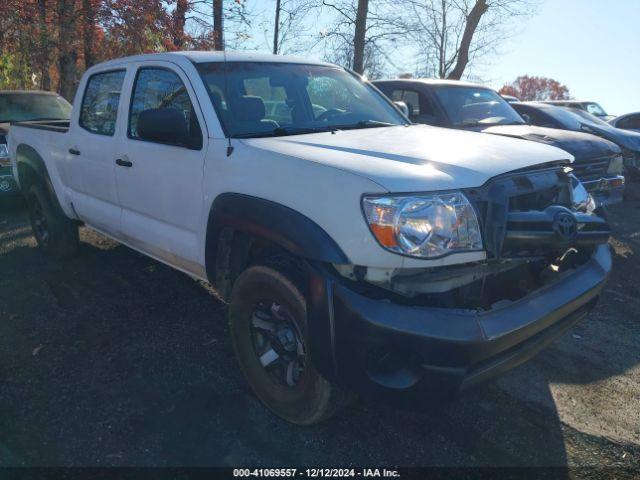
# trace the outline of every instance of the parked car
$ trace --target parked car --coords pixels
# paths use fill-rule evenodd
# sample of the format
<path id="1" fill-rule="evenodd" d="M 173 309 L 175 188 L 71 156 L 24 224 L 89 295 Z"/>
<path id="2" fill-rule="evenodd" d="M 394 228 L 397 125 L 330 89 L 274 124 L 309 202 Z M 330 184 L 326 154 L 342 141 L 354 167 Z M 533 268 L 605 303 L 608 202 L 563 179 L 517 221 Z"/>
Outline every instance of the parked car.
<path id="1" fill-rule="evenodd" d="M 44 252 L 63 259 L 77 251 L 79 222 L 194 277 L 211 282 L 229 304 L 230 336 L 241 368 L 257 396 L 276 414 L 296 424 L 313 424 L 331 415 L 347 396 L 344 389 L 365 391 L 371 396 L 453 394 L 524 362 L 586 315 L 596 303 L 611 269 L 608 223 L 596 215 L 581 212 L 568 172 L 571 155 L 555 147 L 516 139 L 411 124 L 390 101 L 357 75 L 337 66 L 284 56 L 210 52 L 183 52 L 129 57 L 92 66 L 81 79 L 70 122 L 28 122 L 11 125 L 9 146 L 20 188 L 26 192 L 34 235 Z M 265 102 L 284 97 L 292 115 L 277 122 L 266 115 Z M 99 111 L 110 92 L 120 92 L 117 110 Z M 314 115 L 312 105 L 320 105 L 325 111 Z"/>
<path id="2" fill-rule="evenodd" d="M 573 100 L 548 100 L 540 102 L 543 103 L 560 107 L 571 108 L 584 111 L 605 121 L 615 118 L 615 116 L 608 114 L 597 102 Z"/>
<path id="3" fill-rule="evenodd" d="M 530 124 L 553 128 L 584 132 L 599 136 L 615 143 L 622 149 L 625 172 L 625 177 L 633 179 L 640 179 L 640 133 L 619 129 L 581 110 L 563 108 L 537 102 L 512 103 L 513 108 L 521 114 Z"/>
<path id="4" fill-rule="evenodd" d="M 631 130 L 640 133 L 640 112 L 635 112 L 616 117 L 608 122 L 613 126 L 620 129 L 627 130 Z"/>
<path id="5" fill-rule="evenodd" d="M 570 153 L 576 158 L 572 166 L 577 177 L 595 198 L 598 205 L 607 205 L 622 201 L 624 189 L 624 178 L 622 174 L 622 156 L 620 148 L 612 142 L 586 133 L 565 131 L 528 125 L 512 106 L 493 90 L 479 85 L 451 80 L 409 79 L 375 81 L 375 85 L 392 100 L 403 101 L 410 106 L 410 119 L 414 122 L 512 137 L 553 145 Z"/>
<path id="6" fill-rule="evenodd" d="M 19 191 L 11 173 L 11 167 L 6 138 L 10 123 L 19 121 L 49 119 L 68 118 L 71 110 L 71 105 L 61 97 L 54 93 L 38 91 L 0 91 L 0 198 L 12 197 L 18 195 Z"/>
<path id="7" fill-rule="evenodd" d="M 509 95 L 504 95 L 504 94 L 500 96 L 509 103 L 518 102 L 521 100 L 517 97 Z"/>

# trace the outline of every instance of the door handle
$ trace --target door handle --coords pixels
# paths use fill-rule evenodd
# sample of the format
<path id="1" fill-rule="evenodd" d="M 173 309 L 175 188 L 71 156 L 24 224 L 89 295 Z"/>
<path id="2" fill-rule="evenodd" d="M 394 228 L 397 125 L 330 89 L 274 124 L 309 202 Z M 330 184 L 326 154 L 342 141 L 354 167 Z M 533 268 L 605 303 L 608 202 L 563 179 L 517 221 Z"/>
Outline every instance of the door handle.
<path id="1" fill-rule="evenodd" d="M 74 148 L 71 148 L 68 151 L 70 154 L 78 156 L 82 153 L 80 151 Z"/>
<path id="2" fill-rule="evenodd" d="M 124 167 L 132 167 L 133 165 L 134 164 L 130 161 L 119 158 L 114 162 L 118 165 Z"/>

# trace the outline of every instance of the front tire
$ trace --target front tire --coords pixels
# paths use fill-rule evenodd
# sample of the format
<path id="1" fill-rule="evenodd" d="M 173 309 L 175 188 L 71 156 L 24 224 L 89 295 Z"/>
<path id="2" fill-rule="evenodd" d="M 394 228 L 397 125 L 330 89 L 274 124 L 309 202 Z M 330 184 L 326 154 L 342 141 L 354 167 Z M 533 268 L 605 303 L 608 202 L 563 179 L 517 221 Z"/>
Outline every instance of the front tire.
<path id="1" fill-rule="evenodd" d="M 64 259 L 72 256 L 77 253 L 79 242 L 78 227 L 75 222 L 66 216 L 57 202 L 57 200 L 49 195 L 42 184 L 36 183 L 29 188 L 27 195 L 27 202 L 31 226 L 38 245 L 47 255 L 55 259 Z"/>
<path id="2" fill-rule="evenodd" d="M 348 396 L 335 385 L 323 378 L 315 368 L 309 351 L 306 302 L 301 292 L 289 278 L 276 270 L 265 266 L 253 266 L 244 271 L 236 280 L 231 296 L 229 315 L 232 341 L 241 369 L 254 392 L 266 407 L 285 420 L 298 425 L 310 425 L 318 423 L 330 417 L 345 403 Z"/>

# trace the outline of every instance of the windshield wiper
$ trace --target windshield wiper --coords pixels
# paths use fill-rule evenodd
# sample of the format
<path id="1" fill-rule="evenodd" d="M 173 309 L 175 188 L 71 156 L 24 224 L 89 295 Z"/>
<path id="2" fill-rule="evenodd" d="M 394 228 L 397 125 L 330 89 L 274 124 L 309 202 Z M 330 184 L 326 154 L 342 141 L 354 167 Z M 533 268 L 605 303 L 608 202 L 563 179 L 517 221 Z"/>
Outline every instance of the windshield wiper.
<path id="1" fill-rule="evenodd" d="M 290 126 L 286 127 L 277 127 L 273 130 L 261 132 L 255 132 L 243 133 L 232 135 L 232 138 L 258 138 L 282 136 L 298 135 L 302 134 L 326 132 L 331 130 L 331 127 L 293 127 Z"/>
<path id="2" fill-rule="evenodd" d="M 504 122 L 506 123 L 498 122 L 493 122 L 485 123 L 478 121 L 474 122 L 465 122 L 459 125 L 461 126 L 459 127 L 466 128 L 486 127 L 501 126 L 523 125 L 527 124 L 523 122 Z"/>
<path id="3" fill-rule="evenodd" d="M 330 130 L 330 127 L 297 127 L 290 126 L 286 127 L 278 127 L 272 131 L 275 136 L 282 136 L 304 134 L 309 133 L 313 133 L 326 132 Z"/>
<path id="4" fill-rule="evenodd" d="M 345 130 L 354 129 L 371 128 L 384 127 L 395 126 L 399 126 L 402 124 L 396 124 L 382 121 L 372 120 L 362 120 L 354 124 L 338 125 L 331 125 L 330 128 L 332 130 Z"/>
<path id="5" fill-rule="evenodd" d="M 367 128 L 385 127 L 390 126 L 400 126 L 397 124 L 373 120 L 363 120 L 354 124 L 338 125 L 330 125 L 319 127 L 298 127 L 292 126 L 278 127 L 270 131 L 243 133 L 232 135 L 232 138 L 258 138 L 284 136 L 298 135 L 311 133 L 332 132 L 339 130 L 343 130 Z"/>

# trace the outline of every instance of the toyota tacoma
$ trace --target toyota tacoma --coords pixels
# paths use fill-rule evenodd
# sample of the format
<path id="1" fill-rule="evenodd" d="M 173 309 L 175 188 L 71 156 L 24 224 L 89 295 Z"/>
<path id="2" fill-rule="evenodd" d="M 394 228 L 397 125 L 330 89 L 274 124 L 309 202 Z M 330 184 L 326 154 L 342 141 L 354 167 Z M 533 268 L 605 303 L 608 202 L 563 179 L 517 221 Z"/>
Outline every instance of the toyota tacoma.
<path id="1" fill-rule="evenodd" d="M 25 122 L 10 126 L 9 143 L 15 177 L 27 198 L 34 235 L 43 251 L 58 259 L 73 255 L 78 247 L 78 226 L 82 224 L 198 279 L 209 281 L 229 303 L 230 336 L 240 367 L 257 396 L 269 409 L 292 423 L 309 425 L 331 416 L 356 390 L 380 398 L 390 394 L 418 398 L 445 392 L 449 396 L 526 361 L 586 315 L 598 299 L 611 268 L 607 222 L 584 207 L 584 187 L 572 183 L 570 154 L 552 146 L 499 136 L 411 124 L 396 106 L 358 75 L 334 65 L 281 56 L 208 52 L 182 52 L 129 57 L 92 66 L 81 79 L 70 121 Z"/>

